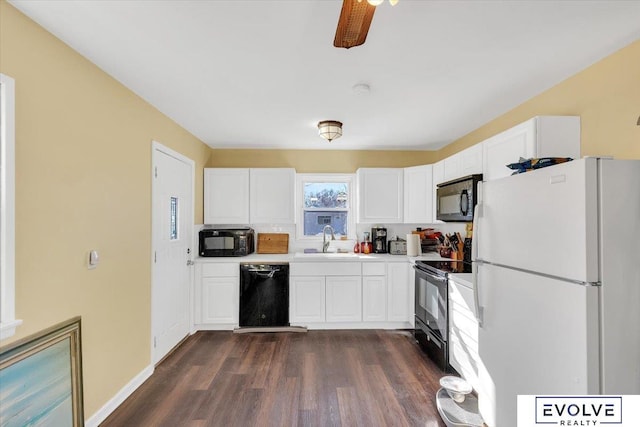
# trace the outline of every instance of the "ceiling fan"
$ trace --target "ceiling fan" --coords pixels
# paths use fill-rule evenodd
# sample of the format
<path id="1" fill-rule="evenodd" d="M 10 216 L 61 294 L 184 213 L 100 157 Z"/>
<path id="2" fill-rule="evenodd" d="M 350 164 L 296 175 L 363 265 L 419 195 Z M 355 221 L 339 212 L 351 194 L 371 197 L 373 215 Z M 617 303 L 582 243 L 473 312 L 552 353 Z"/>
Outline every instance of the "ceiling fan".
<path id="1" fill-rule="evenodd" d="M 373 16 L 378 5 L 382 4 L 384 0 L 343 0 L 342 8 L 338 23 L 334 40 L 334 46 L 347 49 L 361 45 L 365 42 Z M 398 0 L 388 0 L 392 6 L 397 4 Z"/>

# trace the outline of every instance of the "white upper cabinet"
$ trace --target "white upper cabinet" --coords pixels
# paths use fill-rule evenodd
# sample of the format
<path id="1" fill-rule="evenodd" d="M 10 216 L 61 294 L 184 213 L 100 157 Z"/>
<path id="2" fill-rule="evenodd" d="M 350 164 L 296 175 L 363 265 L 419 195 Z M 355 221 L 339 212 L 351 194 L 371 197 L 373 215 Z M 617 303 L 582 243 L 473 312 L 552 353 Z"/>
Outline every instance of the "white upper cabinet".
<path id="1" fill-rule="evenodd" d="M 511 175 L 513 171 L 505 165 L 518 162 L 520 158 L 565 157 L 580 158 L 580 116 L 538 116 L 488 139 L 482 143 L 483 151 L 483 179 L 486 181 Z"/>
<path id="2" fill-rule="evenodd" d="M 249 223 L 249 169 L 229 168 L 204 168 L 204 224 L 245 224 Z"/>
<path id="3" fill-rule="evenodd" d="M 459 158 L 460 166 L 461 177 L 476 174 L 483 174 L 483 153 L 482 144 L 476 144 L 458 153 Z"/>
<path id="4" fill-rule="evenodd" d="M 404 219 L 403 214 L 403 183 L 404 169 L 400 168 L 362 168 L 357 170 L 357 176 L 358 190 L 357 194 L 358 204 L 358 221 L 361 223 L 403 223 Z"/>
<path id="5" fill-rule="evenodd" d="M 404 169 L 404 223 L 433 223 L 433 204 L 434 198 L 433 193 L 434 189 L 432 171 L 432 164 L 423 166 L 409 167 Z"/>
<path id="6" fill-rule="evenodd" d="M 443 180 L 444 182 L 456 179 L 462 177 L 474 174 L 479 174 L 483 173 L 483 153 L 481 144 L 477 144 L 447 158 L 442 161 L 443 165 Z"/>
<path id="7" fill-rule="evenodd" d="M 432 180 L 433 184 L 432 188 L 432 217 L 434 223 L 441 223 L 442 221 L 437 220 L 437 185 L 445 182 L 444 175 L 444 160 L 442 160 L 432 165 Z"/>
<path id="8" fill-rule="evenodd" d="M 288 168 L 204 168 L 204 224 L 295 224 L 294 208 L 295 182 L 295 170 Z"/>
<path id="9" fill-rule="evenodd" d="M 260 168 L 250 170 L 250 223 L 255 224 L 291 224 L 295 223 L 294 205 L 295 187 L 295 170 L 290 168 Z"/>

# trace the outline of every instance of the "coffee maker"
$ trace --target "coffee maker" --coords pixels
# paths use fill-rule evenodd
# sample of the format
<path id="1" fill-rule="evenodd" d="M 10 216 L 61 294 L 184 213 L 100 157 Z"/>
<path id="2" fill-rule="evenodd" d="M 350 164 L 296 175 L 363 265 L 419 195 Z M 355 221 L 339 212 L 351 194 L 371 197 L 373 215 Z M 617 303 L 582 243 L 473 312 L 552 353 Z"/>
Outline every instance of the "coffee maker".
<path id="1" fill-rule="evenodd" d="M 387 228 L 377 227 L 371 229 L 372 242 L 373 246 L 373 253 L 387 253 Z"/>

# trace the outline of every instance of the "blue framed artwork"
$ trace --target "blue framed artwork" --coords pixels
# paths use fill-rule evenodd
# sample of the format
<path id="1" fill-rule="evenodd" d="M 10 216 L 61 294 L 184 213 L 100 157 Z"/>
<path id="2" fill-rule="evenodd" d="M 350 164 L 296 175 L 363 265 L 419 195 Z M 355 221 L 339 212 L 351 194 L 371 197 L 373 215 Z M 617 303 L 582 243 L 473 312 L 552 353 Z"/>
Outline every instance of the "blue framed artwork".
<path id="1" fill-rule="evenodd" d="M 84 425 L 82 386 L 82 374 L 80 328 L 80 317 L 76 317 L 65 322 L 58 324 L 38 333 L 0 348 L 0 394 L 2 401 L 0 408 L 0 427 L 35 426 L 78 427 Z"/>

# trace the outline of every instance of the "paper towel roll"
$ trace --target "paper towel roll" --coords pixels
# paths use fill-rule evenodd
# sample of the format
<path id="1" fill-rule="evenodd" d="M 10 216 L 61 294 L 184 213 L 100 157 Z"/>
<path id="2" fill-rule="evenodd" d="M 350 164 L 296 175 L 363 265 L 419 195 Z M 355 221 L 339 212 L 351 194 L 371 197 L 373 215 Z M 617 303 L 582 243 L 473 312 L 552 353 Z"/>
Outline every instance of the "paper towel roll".
<path id="1" fill-rule="evenodd" d="M 415 257 L 416 256 L 421 255 L 420 235 L 416 234 L 406 234 L 407 246 L 407 256 L 411 256 Z"/>

